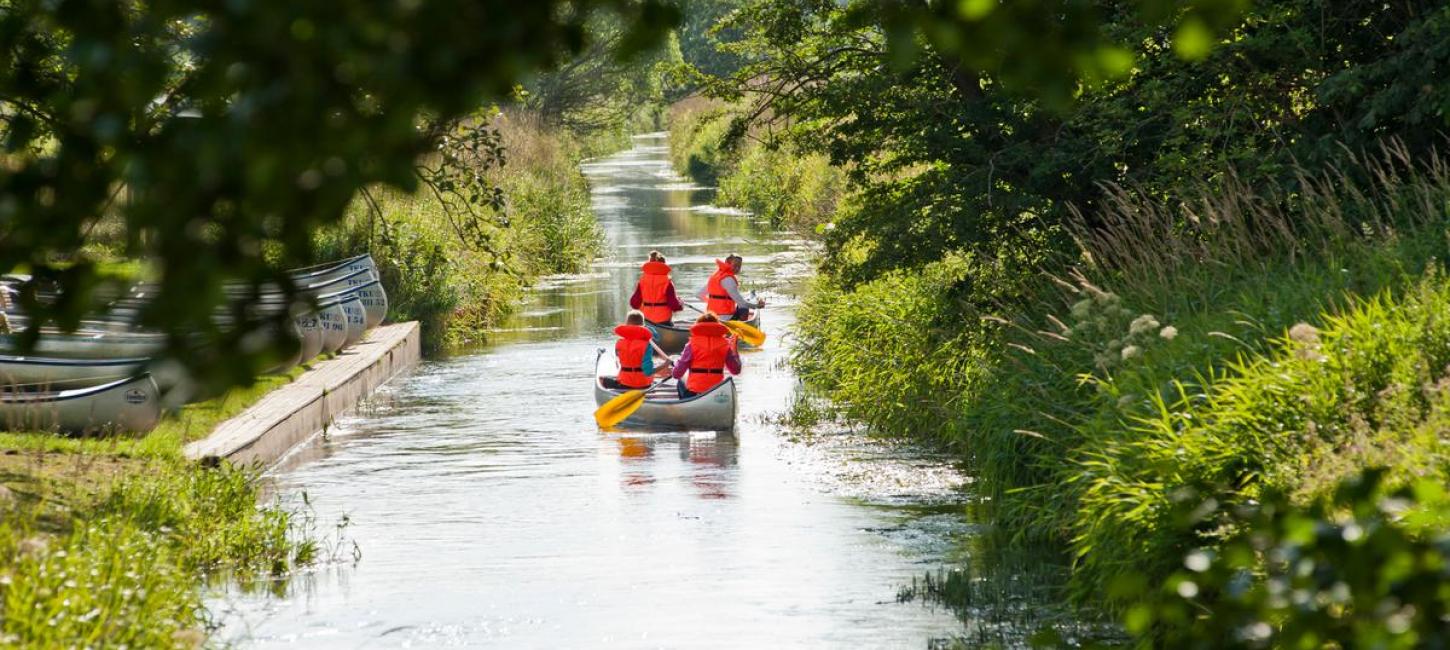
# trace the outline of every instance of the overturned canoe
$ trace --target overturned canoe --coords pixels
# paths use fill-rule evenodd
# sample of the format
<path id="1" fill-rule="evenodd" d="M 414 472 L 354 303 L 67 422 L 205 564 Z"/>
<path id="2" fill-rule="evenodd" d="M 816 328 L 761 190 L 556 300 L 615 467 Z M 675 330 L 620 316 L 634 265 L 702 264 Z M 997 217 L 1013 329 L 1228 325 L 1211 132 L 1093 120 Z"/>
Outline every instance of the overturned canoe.
<path id="1" fill-rule="evenodd" d="M 673 382 L 662 383 L 649 390 L 643 404 L 619 425 L 628 428 L 664 429 L 678 431 L 733 431 L 737 407 L 737 391 L 733 378 L 728 378 L 707 392 L 681 400 Z M 604 375 L 599 373 L 609 364 L 603 360 L 605 356 L 601 350 L 600 359 L 601 363 L 597 365 L 594 392 L 597 406 L 629 391 L 606 387 Z"/>
<path id="2" fill-rule="evenodd" d="M 0 391 L 0 426 L 11 431 L 61 431 L 75 433 L 107 431 L 146 432 L 156 427 L 161 414 L 158 387 L 149 374 L 143 374 L 87 388 L 57 391 L 32 391 L 10 390 Z"/>
<path id="3" fill-rule="evenodd" d="M 166 346 L 166 337 L 161 334 L 106 331 L 87 331 L 67 333 L 47 328 L 42 328 L 40 337 L 30 354 L 41 357 L 81 359 L 107 359 L 149 357 L 161 352 Z M 0 335 L 0 350 L 12 354 L 20 349 L 18 335 Z"/>
<path id="4" fill-rule="evenodd" d="M 681 352 L 689 339 L 689 328 L 693 325 L 693 321 L 676 321 L 673 325 L 667 326 L 660 324 L 650 323 L 646 325 L 655 333 L 655 342 L 668 354 L 677 354 Z M 745 323 L 758 328 L 760 321 L 760 313 L 757 309 Z M 752 347 L 742 341 L 739 347 L 744 348 Z"/>
<path id="5" fill-rule="evenodd" d="M 136 376 L 148 366 L 150 358 L 96 359 L 70 359 L 0 355 L 0 387 L 33 386 L 52 389 L 87 387 Z"/>

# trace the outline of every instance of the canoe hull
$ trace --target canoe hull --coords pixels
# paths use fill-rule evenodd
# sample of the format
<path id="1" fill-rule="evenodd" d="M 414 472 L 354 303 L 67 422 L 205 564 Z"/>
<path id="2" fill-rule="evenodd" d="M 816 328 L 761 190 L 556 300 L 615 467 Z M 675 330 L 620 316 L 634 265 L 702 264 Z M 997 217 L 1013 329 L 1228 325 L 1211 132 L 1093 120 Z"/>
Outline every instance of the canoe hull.
<path id="1" fill-rule="evenodd" d="M 678 327 L 649 324 L 648 326 L 655 334 L 655 342 L 668 354 L 677 354 L 681 352 L 689 339 L 689 327 L 694 323 L 683 323 L 684 327 Z M 760 312 L 756 311 L 746 323 L 758 329 L 760 321 Z M 743 349 L 748 349 L 752 347 L 742 341 L 739 346 Z"/>
<path id="2" fill-rule="evenodd" d="M 0 357 L 0 386 L 8 387 L 30 385 L 58 389 L 94 386 L 135 376 L 145 369 L 150 360 L 142 358 L 128 359 L 86 360 L 31 357 L 20 357 L 5 355 Z"/>
<path id="3" fill-rule="evenodd" d="M 671 382 L 656 387 L 649 392 L 643 405 L 618 426 L 625 428 L 682 431 L 730 431 L 734 429 L 737 407 L 737 391 L 734 379 L 729 377 L 711 390 L 684 400 L 678 399 L 675 385 Z M 606 367 L 613 367 L 607 360 L 605 352 L 601 350 L 596 362 L 596 375 L 594 385 L 596 404 L 600 405 L 628 391 L 606 388 L 602 381 Z"/>
<path id="4" fill-rule="evenodd" d="M 0 425 L 11 431 L 59 431 L 71 433 L 89 433 L 105 431 L 146 432 L 154 428 L 160 420 L 161 410 L 158 387 L 148 373 L 91 388 L 49 393 L 24 393 L 6 392 L 0 395 Z"/>

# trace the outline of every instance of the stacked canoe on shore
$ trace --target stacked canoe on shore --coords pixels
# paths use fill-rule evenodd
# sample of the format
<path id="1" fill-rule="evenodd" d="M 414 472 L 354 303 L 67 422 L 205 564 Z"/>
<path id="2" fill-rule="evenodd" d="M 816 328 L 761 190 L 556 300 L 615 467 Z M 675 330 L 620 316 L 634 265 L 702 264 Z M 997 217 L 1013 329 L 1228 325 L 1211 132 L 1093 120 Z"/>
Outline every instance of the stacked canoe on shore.
<path id="1" fill-rule="evenodd" d="M 155 287 L 139 283 L 115 298 L 72 333 L 44 327 L 36 346 L 26 355 L 19 355 L 19 331 L 28 327 L 28 315 L 10 305 L 4 311 L 10 332 L 0 334 L 0 430 L 87 432 L 106 430 L 144 432 L 157 426 L 165 406 L 179 406 L 191 394 L 181 377 L 154 362 L 166 346 L 166 336 L 138 326 L 141 311 Z M 299 297 L 314 306 L 294 315 L 289 324 L 300 344 L 297 353 L 271 370 L 280 374 L 323 353 L 336 354 L 361 339 L 366 330 L 384 322 L 388 305 L 375 263 L 369 254 L 290 271 Z M 230 299 L 262 314 L 294 310 L 281 286 L 264 287 L 259 295 L 241 284 L 227 287 Z M 29 278 L 10 276 L 0 279 L 0 291 L 11 291 Z M 221 309 L 212 318 L 223 327 L 231 323 L 230 310 Z"/>

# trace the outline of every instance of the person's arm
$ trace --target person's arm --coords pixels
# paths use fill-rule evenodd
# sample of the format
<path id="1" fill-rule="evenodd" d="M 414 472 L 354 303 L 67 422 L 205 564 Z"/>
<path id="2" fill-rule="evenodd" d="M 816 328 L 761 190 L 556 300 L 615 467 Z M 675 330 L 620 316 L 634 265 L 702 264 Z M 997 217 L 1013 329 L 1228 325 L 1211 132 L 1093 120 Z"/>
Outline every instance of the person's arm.
<path id="1" fill-rule="evenodd" d="M 640 309 L 642 305 L 642 293 L 638 283 L 629 301 L 629 306 L 633 309 Z"/>
<path id="2" fill-rule="evenodd" d="M 727 277 L 722 279 L 721 286 L 726 290 L 728 294 L 734 301 L 738 307 L 755 308 L 763 306 L 763 302 L 759 303 L 751 301 L 740 293 L 738 282 L 734 277 Z"/>
<path id="3" fill-rule="evenodd" d="M 669 309 L 673 312 L 678 312 L 684 309 L 682 302 L 677 297 L 674 284 L 667 285 L 666 299 Z"/>
<path id="4" fill-rule="evenodd" d="M 657 352 L 664 360 L 666 364 L 673 365 L 674 362 L 672 358 L 659 347 L 658 344 L 651 340 L 650 345 L 654 352 Z"/>
<path id="5" fill-rule="evenodd" d="M 708 283 L 706 286 L 701 288 L 697 294 L 697 299 L 703 302 L 708 302 Z"/>
<path id="6" fill-rule="evenodd" d="M 692 347 L 687 343 L 675 363 L 672 373 L 673 378 L 678 380 L 683 378 L 691 365 L 693 353 Z"/>
<path id="7" fill-rule="evenodd" d="M 728 352 L 725 360 L 725 364 L 728 370 L 733 374 L 737 375 L 741 373 L 742 369 L 742 362 L 737 349 L 733 348 Z"/>

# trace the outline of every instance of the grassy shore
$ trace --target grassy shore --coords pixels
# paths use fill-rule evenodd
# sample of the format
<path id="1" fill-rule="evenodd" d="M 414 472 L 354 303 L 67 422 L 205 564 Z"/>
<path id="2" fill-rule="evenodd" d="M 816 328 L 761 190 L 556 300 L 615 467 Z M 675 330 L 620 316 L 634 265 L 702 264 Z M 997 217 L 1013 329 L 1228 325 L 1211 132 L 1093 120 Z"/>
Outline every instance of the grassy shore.
<path id="1" fill-rule="evenodd" d="M 182 447 L 302 372 L 300 368 L 288 374 L 261 378 L 254 386 L 235 390 L 167 416 L 159 427 L 141 438 L 75 438 L 39 433 L 0 433 L 0 584 L 0 645 L 27 647 L 200 647 L 210 636 L 212 622 L 203 606 L 201 586 L 209 575 L 279 574 L 315 561 L 319 548 L 302 514 L 262 504 L 255 470 L 227 466 L 204 468 L 183 458 Z"/>

